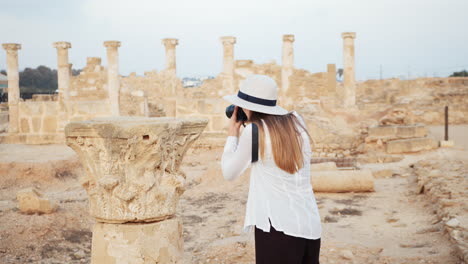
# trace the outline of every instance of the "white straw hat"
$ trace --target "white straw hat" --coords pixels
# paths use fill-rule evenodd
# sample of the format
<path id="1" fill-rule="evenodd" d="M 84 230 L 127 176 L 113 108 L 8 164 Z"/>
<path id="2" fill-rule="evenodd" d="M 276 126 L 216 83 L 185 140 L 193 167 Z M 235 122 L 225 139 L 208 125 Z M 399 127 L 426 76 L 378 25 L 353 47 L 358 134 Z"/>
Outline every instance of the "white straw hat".
<path id="1" fill-rule="evenodd" d="M 284 115 L 289 112 L 276 104 L 278 96 L 278 88 L 275 81 L 270 77 L 263 75 L 250 75 L 240 83 L 240 89 L 238 94 L 224 96 L 223 98 L 236 106 L 257 112 L 275 115 Z"/>

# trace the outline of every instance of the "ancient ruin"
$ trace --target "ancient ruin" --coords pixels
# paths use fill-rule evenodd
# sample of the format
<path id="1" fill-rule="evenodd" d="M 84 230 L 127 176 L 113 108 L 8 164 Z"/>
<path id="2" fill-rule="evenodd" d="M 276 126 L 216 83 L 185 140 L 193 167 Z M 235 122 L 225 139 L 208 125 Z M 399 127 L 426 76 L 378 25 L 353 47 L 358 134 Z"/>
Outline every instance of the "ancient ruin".
<path id="1" fill-rule="evenodd" d="M 21 44 L 7 43 L 2 45 L 7 55 L 8 103 L 0 104 L 0 173 L 0 199 L 0 221 L 7 223 L 0 231 L 0 243 L 5 237 L 9 243 L 0 244 L 0 262 L 103 263 L 126 263 L 254 263 L 253 238 L 241 233 L 248 183 L 248 172 L 234 183 L 228 184 L 222 179 L 219 163 L 228 123 L 224 111 L 227 104 L 221 96 L 234 93 L 243 79 L 250 74 L 265 74 L 274 79 L 280 88 L 279 104 L 289 110 L 296 110 L 305 120 L 311 136 L 312 158 L 311 179 L 328 239 L 322 252 L 324 262 L 345 263 L 456 263 L 468 260 L 466 216 L 466 191 L 467 149 L 466 138 L 468 119 L 468 77 L 364 80 L 356 81 L 355 47 L 359 42 L 356 32 L 344 32 L 335 40 L 342 42 L 342 62 L 323 65 L 323 72 L 313 72 L 295 67 L 294 43 L 300 36 L 286 34 L 282 36 L 281 63 L 271 62 L 260 64 L 248 59 L 238 60 L 235 55 L 236 43 L 247 41 L 233 36 L 221 36 L 218 41 L 223 53 L 218 55 L 223 65 L 217 77 L 205 80 L 201 86 L 184 88 L 176 72 L 183 59 L 176 57 L 176 46 L 185 44 L 183 39 L 163 38 L 159 44 L 166 52 L 164 69 L 122 75 L 119 71 L 119 49 L 125 42 L 106 40 L 100 48 L 107 51 L 106 58 L 88 57 L 80 75 L 72 76 L 68 51 L 80 48 L 67 41 L 54 42 L 52 46 L 57 52 L 58 94 L 36 95 L 26 101 L 20 98 L 18 57 L 21 53 Z M 447 117 L 451 132 L 444 136 L 443 129 Z M 57 203 L 46 204 L 44 196 Z"/>
<path id="2" fill-rule="evenodd" d="M 99 118 L 81 122 L 72 122 L 65 127 L 67 145 L 76 151 L 86 171 L 86 175 L 81 181 L 89 196 L 90 213 L 97 221 L 93 229 L 93 238 L 91 263 L 149 263 L 148 258 L 157 263 L 182 263 L 183 248 L 182 231 L 182 222 L 175 214 L 180 195 L 184 192 L 185 176 L 179 169 L 187 148 L 200 136 L 208 120 L 162 118 L 128 117 Z"/>

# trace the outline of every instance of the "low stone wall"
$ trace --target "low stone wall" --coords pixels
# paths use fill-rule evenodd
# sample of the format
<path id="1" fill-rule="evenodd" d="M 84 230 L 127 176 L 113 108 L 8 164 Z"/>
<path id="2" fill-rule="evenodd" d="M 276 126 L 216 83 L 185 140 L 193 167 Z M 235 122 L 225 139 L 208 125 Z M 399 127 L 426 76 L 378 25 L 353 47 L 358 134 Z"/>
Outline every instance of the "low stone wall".
<path id="1" fill-rule="evenodd" d="M 193 117 L 204 118 L 209 120 L 208 124 L 204 132 L 224 132 L 227 127 L 229 120 L 225 115 L 225 109 L 229 104 L 228 102 L 221 98 L 189 99 L 191 98 L 178 98 L 177 100 L 176 117 Z"/>
<path id="2" fill-rule="evenodd" d="M 32 95 L 32 101 L 57 101 L 58 99 L 58 94 L 36 94 Z"/>
<path id="3" fill-rule="evenodd" d="M 336 167 L 356 167 L 356 158 L 349 157 L 345 158 L 319 158 L 313 157 L 311 160 L 311 164 L 319 164 L 330 163 L 334 163 Z"/>
<path id="4" fill-rule="evenodd" d="M 399 126 L 381 126 L 373 127 L 369 128 L 368 133 L 368 137 L 366 138 L 366 142 L 370 142 L 379 140 L 379 139 L 385 142 L 389 140 L 399 139 L 412 138 L 425 137 L 427 134 L 427 130 L 425 126 L 421 125 L 403 125 Z"/>
<path id="5" fill-rule="evenodd" d="M 109 105 L 107 100 L 100 100 L 98 101 L 75 102 L 70 102 L 71 115 L 69 116 L 70 121 L 82 121 L 91 119 L 95 117 L 101 117 L 109 115 Z"/>
<path id="6" fill-rule="evenodd" d="M 407 153 L 411 153 L 434 149 L 438 147 L 438 142 L 432 138 L 426 137 L 428 133 L 426 127 L 420 124 L 414 125 L 383 125 L 371 127 L 368 130 L 368 135 L 365 139 L 365 147 L 366 151 L 373 150 L 385 151 L 390 154 Z M 390 119 L 394 121 L 396 119 Z"/>
<path id="7" fill-rule="evenodd" d="M 21 100 L 18 104 L 19 108 L 19 132 L 26 134 L 49 134 L 57 132 L 58 124 L 59 106 L 57 102 L 53 101 L 31 101 L 21 102 Z"/>
<path id="8" fill-rule="evenodd" d="M 468 173 L 468 161 L 462 157 L 446 157 L 445 159 L 421 161 L 412 165 L 414 174 L 417 178 L 418 192 L 425 195 L 431 200 L 440 222 L 447 233 L 458 249 L 459 257 L 466 263 L 468 263 L 468 212 L 465 207 L 468 201 L 468 180 L 466 176 Z"/>
<path id="9" fill-rule="evenodd" d="M 386 147 L 386 151 L 390 154 L 407 153 L 411 153 L 423 151 L 430 150 L 434 149 L 438 147 L 438 142 L 431 138 L 412 138 L 410 139 L 405 139 L 395 140 L 387 142 Z"/>

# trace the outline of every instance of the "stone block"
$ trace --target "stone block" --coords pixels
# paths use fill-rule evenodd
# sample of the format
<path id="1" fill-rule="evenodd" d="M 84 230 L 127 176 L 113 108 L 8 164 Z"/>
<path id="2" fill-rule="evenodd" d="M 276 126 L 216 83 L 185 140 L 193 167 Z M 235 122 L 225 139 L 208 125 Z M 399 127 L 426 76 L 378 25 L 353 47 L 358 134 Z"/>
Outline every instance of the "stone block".
<path id="1" fill-rule="evenodd" d="M 387 142 L 386 149 L 387 153 L 393 154 L 400 153 L 410 153 L 417 152 L 434 149 L 438 147 L 438 142 L 431 138 L 412 138 L 410 139 L 405 139 L 395 140 Z"/>
<path id="2" fill-rule="evenodd" d="M 44 110 L 44 114 L 48 115 L 55 116 L 59 114 L 59 103 L 55 101 L 45 101 L 47 102 L 42 102 L 42 107 Z"/>
<path id="3" fill-rule="evenodd" d="M 376 170 L 372 170 L 373 177 L 376 178 L 389 178 L 393 176 L 393 171 L 390 169 L 374 169 Z"/>
<path id="4" fill-rule="evenodd" d="M 17 193 L 18 207 L 21 212 L 29 214 L 38 213 L 43 213 L 47 214 L 56 211 L 57 205 L 53 203 L 48 199 L 44 197 L 42 193 L 37 190 L 33 188 L 28 188 L 22 190 Z"/>
<path id="5" fill-rule="evenodd" d="M 57 132 L 57 117 L 55 116 L 46 116 L 43 120 L 43 131 L 47 133 L 53 133 Z"/>
<path id="6" fill-rule="evenodd" d="M 71 122 L 65 128 L 66 142 L 79 156 L 85 168 L 87 173 L 82 183 L 89 195 L 89 202 L 91 215 L 101 222 L 119 223 L 130 222 L 150 222 L 162 220 L 174 215 L 179 198 L 184 190 L 185 176 L 179 169 L 183 157 L 187 149 L 200 135 L 208 121 L 203 119 L 148 118 L 144 117 L 105 117 L 82 122 Z"/>
<path id="7" fill-rule="evenodd" d="M 41 117 L 39 116 L 35 116 L 32 118 L 32 122 L 33 132 L 38 133 L 36 132 L 40 132 L 41 128 Z"/>
<path id="8" fill-rule="evenodd" d="M 414 138 L 425 137 L 427 134 L 427 130 L 425 126 L 421 125 L 396 125 L 392 126 L 385 126 L 369 127 L 369 135 L 367 139 L 366 137 L 366 142 L 370 142 L 378 140 L 386 141 L 394 139 Z"/>
<path id="9" fill-rule="evenodd" d="M 397 127 L 396 136 L 398 138 L 412 138 L 425 137 L 427 134 L 427 130 L 425 126 L 423 125 L 407 125 L 405 126 L 399 126 Z"/>
<path id="10" fill-rule="evenodd" d="M 40 115 L 44 113 L 44 110 L 42 104 L 44 102 L 39 102 L 29 101 L 27 102 L 19 102 L 18 107 L 19 105 L 19 111 L 20 115 L 30 117 L 28 116 L 36 115 Z"/>
<path id="11" fill-rule="evenodd" d="M 440 147 L 454 147 L 454 142 L 453 140 L 449 140 L 447 141 L 444 140 L 440 141 Z"/>
<path id="12" fill-rule="evenodd" d="M 198 101 L 198 112 L 202 114 L 213 115 L 224 115 L 225 108 L 223 107 L 226 106 L 226 108 L 228 104 L 224 101 L 216 99 L 204 99 Z"/>
<path id="13" fill-rule="evenodd" d="M 311 180 L 314 192 L 331 192 L 335 193 L 344 192 L 369 192 L 374 191 L 374 178 L 370 170 L 341 170 L 337 171 L 316 171 L 311 173 Z"/>
<path id="14" fill-rule="evenodd" d="M 317 163 L 311 164 L 311 171 L 332 171 L 337 170 L 337 167 L 335 162 L 325 162 L 321 163 Z"/>
<path id="15" fill-rule="evenodd" d="M 212 127 L 213 131 L 217 131 L 218 132 L 223 131 L 227 128 L 229 120 L 226 116 L 212 116 L 210 119 L 211 124 L 212 122 Z"/>
<path id="16" fill-rule="evenodd" d="M 183 99 L 179 99 L 177 100 L 176 111 L 176 115 L 179 116 L 184 116 L 192 114 L 197 113 L 198 109 L 197 105 L 197 101 L 193 100 Z"/>
<path id="17" fill-rule="evenodd" d="M 21 118 L 20 125 L 20 132 L 23 133 L 29 133 L 30 131 L 29 123 L 29 119 L 25 118 Z"/>
<path id="18" fill-rule="evenodd" d="M 183 240 L 182 236 L 183 232 L 182 221 L 178 218 L 166 219 L 168 220 L 152 223 L 115 224 L 103 223 L 95 223 L 93 230 L 92 245 L 91 264 L 98 264 L 125 263 L 134 264 L 167 263 L 167 264 L 178 263 L 182 263 L 183 259 Z"/>

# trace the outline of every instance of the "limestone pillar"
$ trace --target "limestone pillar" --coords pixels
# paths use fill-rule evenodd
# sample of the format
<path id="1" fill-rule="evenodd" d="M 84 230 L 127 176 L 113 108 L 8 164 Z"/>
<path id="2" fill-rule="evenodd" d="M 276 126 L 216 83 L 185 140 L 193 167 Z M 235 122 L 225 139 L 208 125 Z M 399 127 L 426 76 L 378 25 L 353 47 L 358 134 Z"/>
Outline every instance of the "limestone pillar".
<path id="1" fill-rule="evenodd" d="M 107 49 L 108 70 L 107 71 L 109 100 L 110 102 L 110 110 L 112 116 L 119 116 L 120 114 L 119 100 L 120 86 L 119 67 L 118 48 L 122 44 L 118 41 L 105 41 L 104 45 Z"/>
<path id="2" fill-rule="evenodd" d="M 282 85 L 281 89 L 283 93 L 283 95 L 286 95 L 286 93 L 289 88 L 290 82 L 289 83 L 289 78 L 293 73 L 294 54 L 293 49 L 294 35 L 283 35 L 282 58 L 281 79 Z"/>
<path id="3" fill-rule="evenodd" d="M 65 118 L 66 120 L 68 115 L 69 109 L 69 94 L 70 84 L 71 70 L 70 68 L 71 64 L 69 64 L 68 49 L 71 48 L 71 44 L 68 42 L 54 42 L 53 45 L 57 50 L 57 63 L 58 65 L 57 70 L 58 92 L 58 100 L 60 109 L 62 113 L 65 113 Z"/>
<path id="4" fill-rule="evenodd" d="M 19 113 L 18 104 L 20 99 L 19 78 L 18 52 L 18 50 L 21 49 L 21 44 L 11 43 L 6 43 L 2 45 L 6 51 L 7 55 L 6 59 L 7 59 L 8 96 L 9 118 L 9 124 L 8 133 L 19 133 Z"/>
<path id="5" fill-rule="evenodd" d="M 330 93 L 336 93 L 336 65 L 334 64 L 328 64 L 327 67 L 327 73 L 328 91 Z"/>
<path id="6" fill-rule="evenodd" d="M 355 59 L 354 44 L 354 40 L 356 37 L 356 32 L 342 32 L 343 44 L 343 50 L 344 84 L 343 104 L 345 107 L 354 106 L 356 101 L 356 94 L 355 71 Z"/>
<path id="7" fill-rule="evenodd" d="M 237 90 L 234 86 L 234 45 L 236 42 L 236 38 L 232 36 L 225 36 L 220 38 L 223 46 L 223 69 L 222 73 L 223 85 L 224 90 L 229 93 L 233 93 Z"/>
<path id="8" fill-rule="evenodd" d="M 166 57 L 166 66 L 165 70 L 175 75 L 176 75 L 176 47 L 178 44 L 178 39 L 170 38 L 166 38 L 162 40 L 162 45 L 163 43 L 165 47 Z"/>
<path id="9" fill-rule="evenodd" d="M 91 264 L 122 263 L 182 263 L 183 252 L 182 221 L 176 214 L 176 209 L 180 196 L 184 191 L 185 176 L 179 168 L 186 151 L 193 142 L 200 136 L 208 121 L 204 119 L 185 119 L 134 117 L 109 117 L 80 122 L 71 122 L 65 128 L 66 142 L 78 155 L 86 171 L 86 175 L 81 181 L 89 196 L 90 213 L 96 220 L 93 230 Z"/>

